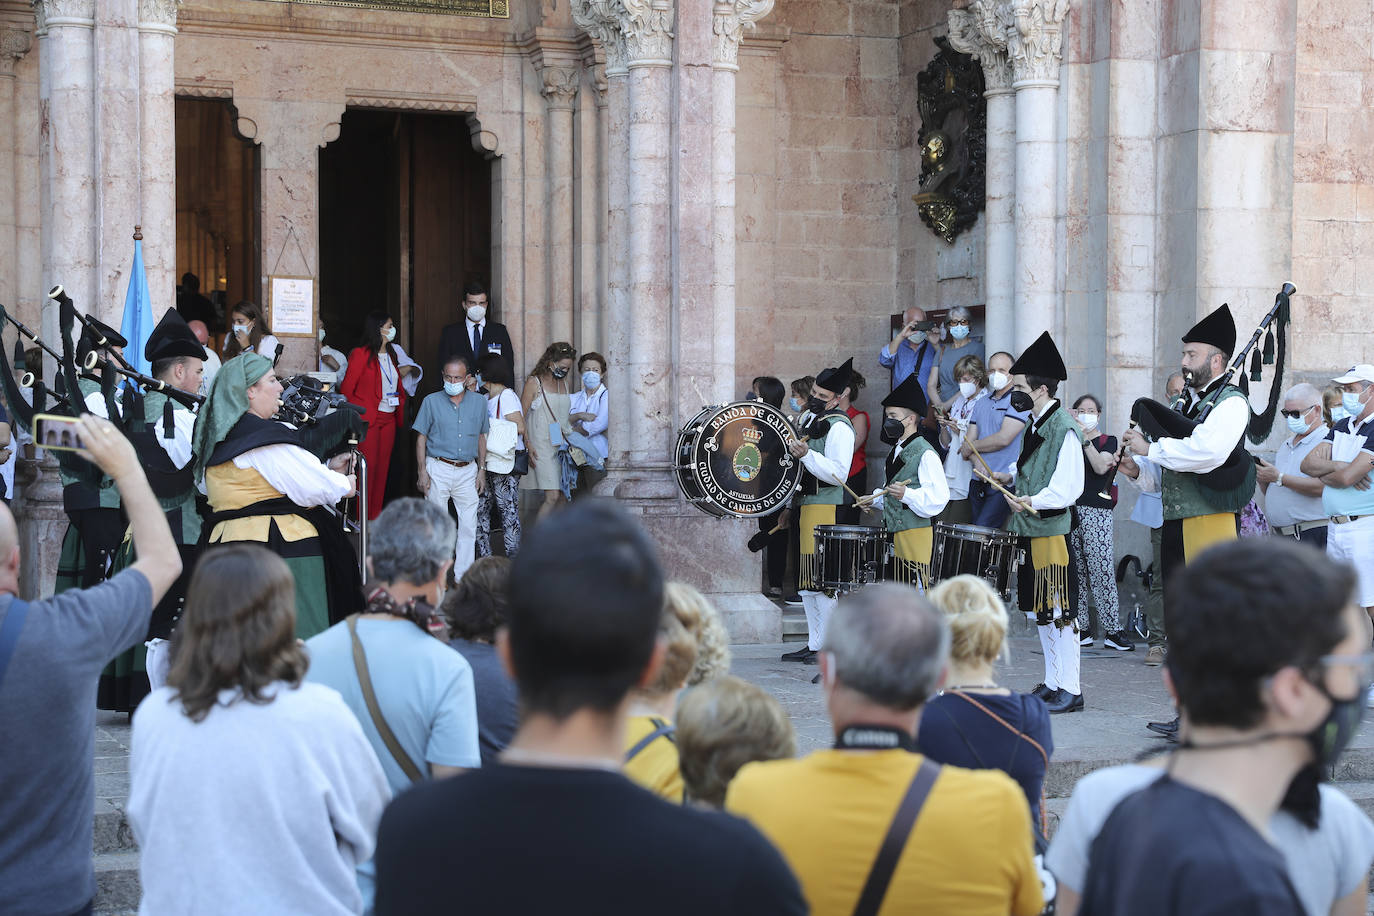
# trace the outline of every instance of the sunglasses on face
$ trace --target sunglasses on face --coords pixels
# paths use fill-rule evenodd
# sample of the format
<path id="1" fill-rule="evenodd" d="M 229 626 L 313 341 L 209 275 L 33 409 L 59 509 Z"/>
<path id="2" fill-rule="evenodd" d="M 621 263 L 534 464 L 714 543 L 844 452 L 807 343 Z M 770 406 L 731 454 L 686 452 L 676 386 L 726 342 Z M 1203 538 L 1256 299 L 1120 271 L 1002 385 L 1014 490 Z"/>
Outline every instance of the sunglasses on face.
<path id="1" fill-rule="evenodd" d="M 970 322 L 966 319 L 952 319 L 947 321 L 947 325 L 951 327 L 956 326 L 969 326 Z"/>
<path id="2" fill-rule="evenodd" d="M 1280 412 L 1283 417 L 1288 418 L 1300 418 L 1307 412 L 1313 409 L 1315 405 L 1306 408 L 1295 410 L 1281 410 Z"/>

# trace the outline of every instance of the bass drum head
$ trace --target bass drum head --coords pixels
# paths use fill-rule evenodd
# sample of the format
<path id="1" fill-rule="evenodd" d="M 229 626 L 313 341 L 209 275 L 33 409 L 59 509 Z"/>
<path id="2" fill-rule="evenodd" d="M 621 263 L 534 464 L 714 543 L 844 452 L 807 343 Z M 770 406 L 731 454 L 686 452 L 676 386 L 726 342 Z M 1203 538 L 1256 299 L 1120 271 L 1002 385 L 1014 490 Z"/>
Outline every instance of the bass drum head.
<path id="1" fill-rule="evenodd" d="M 801 476 L 801 463 L 789 453 L 788 446 L 797 439 L 785 414 L 765 402 L 745 401 L 703 410 L 678 435 L 676 478 L 686 498 L 708 514 L 743 518 L 769 515 L 789 501 Z"/>

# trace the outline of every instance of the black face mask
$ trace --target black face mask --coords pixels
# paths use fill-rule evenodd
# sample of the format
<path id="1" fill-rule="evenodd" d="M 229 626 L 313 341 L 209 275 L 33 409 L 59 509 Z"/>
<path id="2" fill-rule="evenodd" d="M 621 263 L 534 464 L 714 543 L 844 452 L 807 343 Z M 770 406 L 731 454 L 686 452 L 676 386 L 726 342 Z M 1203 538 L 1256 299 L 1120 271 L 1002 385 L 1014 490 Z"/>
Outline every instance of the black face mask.
<path id="1" fill-rule="evenodd" d="M 880 433 L 880 440 L 884 443 L 895 446 L 905 434 L 905 427 L 902 421 L 889 417 L 883 420 Z"/>
<path id="2" fill-rule="evenodd" d="M 824 414 L 827 410 L 827 402 L 819 397 L 813 396 L 807 400 L 807 409 L 817 415 Z"/>
<path id="3" fill-rule="evenodd" d="M 1023 391 L 1015 390 L 1010 394 L 1010 405 L 1012 409 L 1018 412 L 1030 412 L 1033 408 L 1033 400 L 1031 396 Z"/>

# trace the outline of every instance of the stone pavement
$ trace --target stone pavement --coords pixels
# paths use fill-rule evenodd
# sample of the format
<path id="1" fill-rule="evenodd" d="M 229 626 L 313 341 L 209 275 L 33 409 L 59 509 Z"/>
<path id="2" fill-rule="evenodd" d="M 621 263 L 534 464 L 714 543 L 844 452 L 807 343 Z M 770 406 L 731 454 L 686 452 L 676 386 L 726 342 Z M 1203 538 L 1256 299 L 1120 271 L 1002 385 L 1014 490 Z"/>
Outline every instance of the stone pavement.
<path id="1" fill-rule="evenodd" d="M 1144 723 L 1173 716 L 1160 677 L 1161 669 L 1143 666 L 1144 646 L 1129 654 L 1107 649 L 1084 649 L 1082 678 L 1087 708 L 1082 712 L 1052 717 L 1055 748 L 1046 787 L 1052 830 L 1078 778 L 1100 767 L 1130 761 L 1143 753 L 1167 746 L 1163 739 L 1151 737 Z M 129 726 L 125 715 L 101 712 L 97 717 L 95 853 L 100 891 L 96 913 L 123 914 L 137 911 L 137 854 L 123 811 L 128 792 Z M 819 668 L 780 661 L 779 654 L 797 647 L 798 643 L 732 646 L 734 673 L 767 689 L 778 698 L 792 718 L 797 734 L 802 755 L 830 743 L 831 733 L 823 703 L 821 686 L 809 683 Z M 1374 813 L 1374 727 L 1367 720 L 1335 773 L 1341 788 L 1368 813 Z M 1041 679 L 1042 659 L 1036 637 L 1019 635 L 1011 640 L 1010 656 L 999 669 L 998 682 L 1015 690 L 1028 690 Z"/>

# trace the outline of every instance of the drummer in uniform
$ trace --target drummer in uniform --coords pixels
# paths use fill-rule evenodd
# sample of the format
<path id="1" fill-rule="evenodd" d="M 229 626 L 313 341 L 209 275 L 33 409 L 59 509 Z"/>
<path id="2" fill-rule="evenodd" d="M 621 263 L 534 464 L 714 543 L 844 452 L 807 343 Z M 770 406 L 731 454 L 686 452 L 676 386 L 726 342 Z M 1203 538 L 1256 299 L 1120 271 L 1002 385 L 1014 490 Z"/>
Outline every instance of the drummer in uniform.
<path id="1" fill-rule="evenodd" d="M 1084 706 L 1080 678 L 1080 646 L 1076 632 L 1077 580 L 1067 546 L 1071 523 L 1070 509 L 1082 493 L 1085 478 L 1079 427 L 1055 395 L 1067 372 L 1060 354 L 1047 331 L 1025 350 L 1011 369 L 1014 378 L 1013 407 L 1031 412 L 1030 425 L 1025 429 L 1015 477 L 1015 499 L 1006 497 L 1012 512 L 1006 529 L 1020 538 L 1019 545 L 1031 562 L 1020 566 L 1018 577 L 1018 600 L 1023 613 L 1034 614 L 1045 660 L 1045 682 L 1033 691 L 1045 701 L 1051 713 L 1079 712 Z"/>
<path id="2" fill-rule="evenodd" d="M 947 478 L 938 452 L 921 436 L 919 426 L 927 411 L 927 400 L 918 379 L 912 374 L 882 401 L 884 416 L 880 436 L 882 442 L 893 445 L 885 464 L 887 487 L 874 490 L 872 507 L 882 513 L 883 528 L 892 535 L 894 556 L 892 567 L 892 580 L 914 585 L 924 592 L 931 584 L 931 561 L 933 549 L 932 518 L 945 509 L 950 497 Z"/>
<path id="3" fill-rule="evenodd" d="M 790 445 L 791 454 L 802 462 L 804 471 L 799 523 L 800 552 L 799 573 L 799 590 L 808 625 L 807 647 L 781 656 L 783 660 L 815 664 L 817 653 L 823 641 L 825 624 L 836 603 L 836 598 L 821 591 L 821 574 L 816 551 L 815 526 L 836 524 L 836 508 L 844 502 L 844 487 L 853 457 L 855 432 L 849 417 L 839 405 L 844 395 L 849 392 L 852 367 L 851 357 L 837 368 L 827 368 L 816 376 L 807 406 L 812 418 L 801 432 L 805 439 L 798 439 Z"/>

